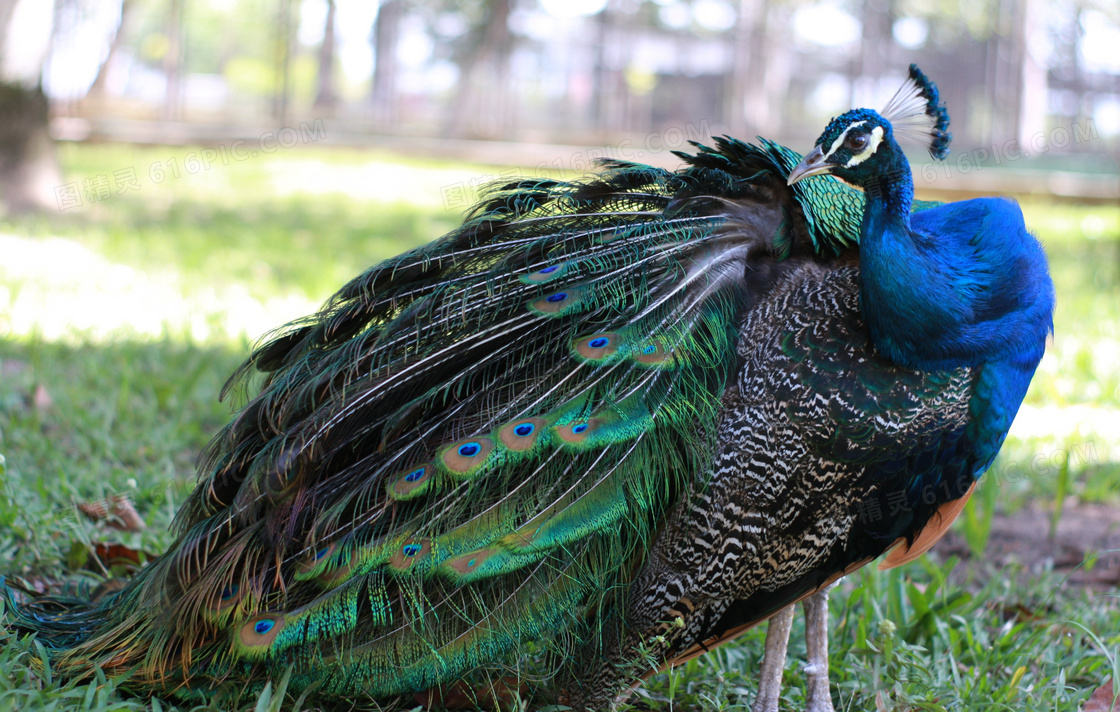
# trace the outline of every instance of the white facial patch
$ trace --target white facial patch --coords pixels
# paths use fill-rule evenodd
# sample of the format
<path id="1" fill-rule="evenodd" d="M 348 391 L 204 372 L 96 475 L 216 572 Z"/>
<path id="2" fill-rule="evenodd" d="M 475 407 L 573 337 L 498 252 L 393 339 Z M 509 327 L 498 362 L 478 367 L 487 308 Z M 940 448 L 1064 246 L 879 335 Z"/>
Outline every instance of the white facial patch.
<path id="1" fill-rule="evenodd" d="M 881 126 L 877 126 L 870 132 L 870 140 L 867 148 L 847 161 L 843 166 L 849 168 L 858 165 L 872 156 L 877 149 L 883 139 L 884 131 Z M 867 123 L 866 119 L 852 123 L 836 138 L 825 155 L 821 159 L 822 163 L 840 148 L 850 131 Z"/>
<path id="2" fill-rule="evenodd" d="M 865 150 L 849 159 L 844 166 L 849 168 L 858 165 L 873 155 L 882 141 L 885 132 L 881 126 L 876 126 L 871 131 L 869 144 Z"/>
<path id="3" fill-rule="evenodd" d="M 822 162 L 826 160 L 841 146 L 849 131 L 855 128 L 867 123 L 866 120 L 860 120 L 849 125 L 834 141 L 827 152 L 822 157 Z"/>

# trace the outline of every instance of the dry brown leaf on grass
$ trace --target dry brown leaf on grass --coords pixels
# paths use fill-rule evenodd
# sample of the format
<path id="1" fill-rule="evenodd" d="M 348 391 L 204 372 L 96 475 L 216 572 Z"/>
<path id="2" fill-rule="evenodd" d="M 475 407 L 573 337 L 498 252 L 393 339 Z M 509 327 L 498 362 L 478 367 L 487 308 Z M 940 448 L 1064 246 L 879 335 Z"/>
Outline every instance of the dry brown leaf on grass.
<path id="1" fill-rule="evenodd" d="M 93 522 L 106 521 L 107 526 L 124 531 L 133 532 L 145 529 L 145 524 L 127 495 L 114 495 L 105 500 L 81 503 L 76 504 L 77 509 Z"/>
<path id="2" fill-rule="evenodd" d="M 881 690 L 876 693 L 875 698 L 876 712 L 887 712 L 887 706 L 883 696 L 883 694 Z"/>
<path id="3" fill-rule="evenodd" d="M 1120 704 L 1117 704 L 1117 693 L 1110 678 L 1104 682 L 1104 684 L 1096 690 L 1082 708 L 1082 712 L 1115 712 L 1120 709 Z"/>
<path id="4" fill-rule="evenodd" d="M 105 567 L 123 566 L 136 571 L 146 562 L 156 557 L 152 553 L 119 544 L 99 542 L 94 544 L 92 553 Z"/>
<path id="5" fill-rule="evenodd" d="M 35 409 L 41 414 L 51 409 L 53 405 L 53 400 L 44 384 L 37 384 L 31 397 L 31 402 Z"/>

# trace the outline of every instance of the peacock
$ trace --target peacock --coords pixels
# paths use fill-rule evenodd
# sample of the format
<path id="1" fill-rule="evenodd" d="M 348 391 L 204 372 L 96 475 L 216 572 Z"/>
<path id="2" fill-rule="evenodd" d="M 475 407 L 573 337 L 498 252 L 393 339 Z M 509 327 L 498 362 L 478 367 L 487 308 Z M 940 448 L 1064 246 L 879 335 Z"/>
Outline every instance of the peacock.
<path id="1" fill-rule="evenodd" d="M 360 699 L 381 709 L 500 707 L 518 698 L 584 711 L 612 709 L 650 672 L 681 663 L 771 618 L 757 710 L 775 710 L 792 603 L 806 600 L 811 711 L 829 710 L 826 589 L 837 579 L 883 555 L 888 567 L 920 556 L 945 531 L 1000 448 L 1052 333 L 1053 290 L 1044 253 L 1011 200 L 990 197 L 947 204 L 915 202 L 910 167 L 897 141 L 916 140 L 938 159 L 948 155 L 949 118 L 934 84 L 915 65 L 885 110 L 854 109 L 832 120 L 806 157 L 766 139 L 752 145 L 725 136 L 695 148 L 676 172 L 613 159 L 578 180 L 518 179 L 492 184 L 458 229 L 436 241 L 375 266 L 346 285 L 315 314 L 270 334 L 232 377 L 221 394 L 253 393 L 200 457 L 197 485 L 175 518 L 175 544 L 114 593 L 32 595 L 7 582 L 8 625 L 38 634 L 56 676 L 125 675 L 134 692 L 203 701 L 277 680 L 321 698 Z"/>

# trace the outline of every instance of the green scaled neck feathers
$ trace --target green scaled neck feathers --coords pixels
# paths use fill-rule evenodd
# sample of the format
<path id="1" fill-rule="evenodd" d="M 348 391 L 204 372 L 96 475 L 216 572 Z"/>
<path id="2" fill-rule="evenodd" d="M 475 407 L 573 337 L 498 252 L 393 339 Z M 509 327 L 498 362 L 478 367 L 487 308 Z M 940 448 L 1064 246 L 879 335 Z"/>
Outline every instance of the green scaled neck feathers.
<path id="1" fill-rule="evenodd" d="M 864 192 L 843 183 L 821 176 L 796 181 L 791 187 L 792 197 L 799 210 L 799 218 L 815 251 L 819 254 L 838 255 L 858 244 L 866 199 Z M 693 141 L 696 153 L 673 152 L 690 165 L 710 170 L 715 169 L 733 174 L 746 176 L 743 181 L 757 180 L 766 175 L 788 176 L 802 160 L 802 155 L 791 149 L 759 136 L 757 146 L 726 136 L 714 138 L 713 148 Z M 914 211 L 926 210 L 941 203 L 917 200 L 910 205 Z"/>

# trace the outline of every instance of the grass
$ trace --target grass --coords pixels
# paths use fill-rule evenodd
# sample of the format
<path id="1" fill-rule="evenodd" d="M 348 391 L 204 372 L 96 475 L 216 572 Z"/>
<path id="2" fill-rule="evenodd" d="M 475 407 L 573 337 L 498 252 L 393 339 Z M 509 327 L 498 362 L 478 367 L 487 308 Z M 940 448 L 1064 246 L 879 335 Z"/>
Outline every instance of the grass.
<path id="1" fill-rule="evenodd" d="M 833 594 L 831 605 L 831 683 L 837 710 L 1074 710 L 1115 671 L 1120 649 L 1117 605 L 1110 596 L 1066 588 L 1062 577 L 1052 573 L 1021 584 L 1016 577 L 990 577 L 984 586 L 957 586 L 948 580 L 956 561 L 938 563 L 929 558 L 907 569 L 879 572 L 870 566 L 847 578 Z M 656 710 L 749 710 L 758 683 L 752 678 L 760 663 L 764 631 L 755 629 L 736 642 L 660 676 L 642 692 Z M 800 616 L 792 636 L 781 709 L 804 709 L 805 676 L 797 662 L 806 660 Z"/>
<path id="2" fill-rule="evenodd" d="M 315 148 L 223 166 L 157 183 L 150 180 L 152 164 L 184 159 L 189 149 L 73 145 L 62 148 L 69 181 L 133 167 L 141 188 L 53 215 L 0 221 L 0 436 L 0 451 L 8 457 L 0 492 L 0 559 L 3 571 L 31 574 L 81 566 L 92 542 L 119 543 L 141 551 L 160 552 L 171 542 L 166 528 L 193 481 L 193 459 L 232 411 L 214 398 L 225 379 L 264 330 L 306 313 L 366 265 L 444 233 L 460 218 L 439 199 L 445 189 L 497 171 L 490 167 L 410 161 L 395 156 Z M 1057 572 L 988 572 L 981 564 L 926 557 L 898 571 L 860 570 L 835 589 L 831 604 L 833 697 L 845 710 L 1075 710 L 1120 664 L 1120 608 L 1114 595 L 1068 586 Z M 1120 484 L 1120 208 L 1027 203 L 1023 209 L 1049 250 L 1058 294 L 1057 333 L 993 475 L 956 526 L 974 553 L 982 554 L 996 513 L 1046 505 L 1059 522 L 1065 510 L 1053 504 L 1118 503 Z M 754 630 L 737 642 L 650 681 L 634 700 L 633 710 L 749 710 L 765 630 Z M 168 710 L 171 702 L 128 698 L 111 679 L 73 686 L 31 666 L 37 643 L 0 631 L 0 709 Z M 128 492 L 148 527 L 128 534 L 84 522 L 72 503 Z M 782 708 L 797 709 L 804 704 L 804 638 L 799 617 L 791 646 Z M 241 704 L 246 709 L 290 709 L 295 702 L 278 690 Z"/>

